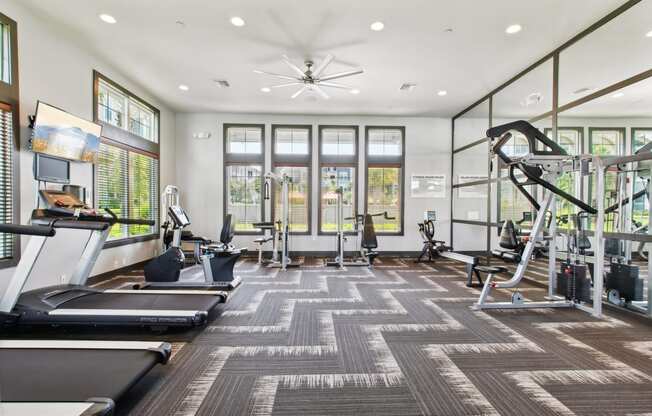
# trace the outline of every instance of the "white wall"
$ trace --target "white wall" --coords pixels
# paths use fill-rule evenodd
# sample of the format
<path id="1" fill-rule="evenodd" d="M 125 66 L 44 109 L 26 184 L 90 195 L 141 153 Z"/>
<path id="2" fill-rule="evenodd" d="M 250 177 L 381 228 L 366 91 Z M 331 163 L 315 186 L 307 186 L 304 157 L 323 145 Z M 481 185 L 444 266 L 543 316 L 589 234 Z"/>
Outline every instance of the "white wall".
<path id="1" fill-rule="evenodd" d="M 34 113 L 37 100 L 41 100 L 87 119 L 92 119 L 92 70 L 96 69 L 132 91 L 161 110 L 161 186 L 175 182 L 174 151 L 175 116 L 171 110 L 151 95 L 124 77 L 119 70 L 100 59 L 77 44 L 78 39 L 46 20 L 34 15 L 17 1 L 0 1 L 0 11 L 17 22 L 20 95 L 21 150 L 18 156 L 20 167 L 20 211 L 21 223 L 27 223 L 32 210 L 35 206 L 36 196 L 32 170 L 32 153 L 27 150 L 30 131 L 27 127 L 27 116 Z M 81 231 L 59 232 L 46 249 L 50 250 L 37 265 L 28 288 L 61 282 L 61 277 L 69 275 L 71 268 L 71 259 L 78 257 L 85 236 Z M 159 246 L 158 240 L 104 250 L 93 272 L 97 274 L 147 259 Z M 72 163 L 72 182 L 84 186 L 91 192 L 92 188 L 92 166 L 88 164 Z M 0 270 L 0 292 L 4 289 L 14 269 Z M 23 248 L 27 239 L 23 238 Z"/>
<path id="2" fill-rule="evenodd" d="M 358 207 L 364 207 L 364 193 L 361 186 L 364 182 L 364 129 L 366 125 L 386 125 L 405 126 L 406 153 L 405 168 L 405 236 L 379 236 L 379 251 L 420 251 L 421 243 L 416 224 L 423 219 L 424 210 L 436 210 L 441 221 L 438 227 L 440 239 L 449 240 L 450 203 L 448 197 L 450 184 L 451 124 L 449 119 L 429 118 L 338 116 L 299 116 L 224 114 L 194 114 L 177 114 L 177 137 L 176 141 L 177 181 L 181 191 L 181 200 L 191 217 L 193 233 L 215 239 L 222 225 L 223 211 L 223 125 L 231 123 L 246 123 L 265 124 L 266 170 L 271 167 L 271 124 L 309 124 L 313 126 L 313 163 L 311 208 L 312 212 L 312 236 L 291 236 L 290 249 L 300 251 L 333 251 L 335 246 L 334 236 L 317 236 L 318 218 L 318 177 L 317 173 L 318 125 L 359 125 L 360 166 L 358 180 Z M 411 174 L 445 174 L 448 182 L 446 199 L 413 199 L 408 192 Z M 252 236 L 238 236 L 235 244 L 253 249 Z M 210 132 L 213 136 L 208 140 L 193 139 L 192 135 L 199 132 Z M 265 208 L 266 215 L 269 220 L 270 206 L 268 201 Z"/>

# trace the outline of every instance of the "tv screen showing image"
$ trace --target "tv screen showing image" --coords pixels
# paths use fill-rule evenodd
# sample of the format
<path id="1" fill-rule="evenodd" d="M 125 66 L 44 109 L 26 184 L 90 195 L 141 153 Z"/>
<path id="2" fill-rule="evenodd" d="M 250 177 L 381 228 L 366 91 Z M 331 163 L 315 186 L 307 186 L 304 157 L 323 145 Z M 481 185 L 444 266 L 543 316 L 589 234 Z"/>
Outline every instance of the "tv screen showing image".
<path id="1" fill-rule="evenodd" d="M 98 124 L 80 118 L 43 102 L 38 102 L 31 145 L 32 151 L 71 160 L 92 163 L 97 163 L 102 126 Z"/>

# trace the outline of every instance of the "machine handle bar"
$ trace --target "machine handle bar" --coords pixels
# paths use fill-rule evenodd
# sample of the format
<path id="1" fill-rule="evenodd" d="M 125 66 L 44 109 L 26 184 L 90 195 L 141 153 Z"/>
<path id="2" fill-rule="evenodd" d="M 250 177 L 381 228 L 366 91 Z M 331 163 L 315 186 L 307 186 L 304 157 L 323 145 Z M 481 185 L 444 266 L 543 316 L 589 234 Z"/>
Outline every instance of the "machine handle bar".
<path id="1" fill-rule="evenodd" d="M 5 224 L 0 224 L 0 233 L 5 233 L 19 235 L 28 235 L 35 236 L 52 237 L 56 234 L 56 230 L 52 226 L 38 225 Z"/>
<path id="2" fill-rule="evenodd" d="M 109 208 L 105 208 L 105 211 L 111 215 L 117 224 L 118 223 L 128 225 L 145 225 L 154 226 L 156 221 L 143 219 L 125 218 L 118 218 L 116 214 Z"/>

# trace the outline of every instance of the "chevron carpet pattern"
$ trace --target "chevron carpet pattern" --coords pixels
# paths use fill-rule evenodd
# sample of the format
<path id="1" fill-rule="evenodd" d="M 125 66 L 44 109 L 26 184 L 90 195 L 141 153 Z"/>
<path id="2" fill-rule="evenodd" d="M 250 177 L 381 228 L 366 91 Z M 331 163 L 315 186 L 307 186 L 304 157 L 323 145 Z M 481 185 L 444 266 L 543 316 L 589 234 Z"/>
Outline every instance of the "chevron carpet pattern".
<path id="1" fill-rule="evenodd" d="M 341 270 L 324 268 L 320 259 L 307 259 L 304 267 L 285 272 L 261 267 L 250 261 L 241 262 L 236 269 L 244 281 L 210 325 L 194 333 L 168 333 L 159 338 L 174 341 L 174 355 L 168 366 L 160 366 L 130 391 L 117 410 L 122 415 L 564 415 L 652 415 L 652 326 L 619 315 L 597 320 L 578 310 L 476 311 L 469 309 L 480 291 L 466 287 L 462 265 L 448 260 L 419 265 L 408 259 L 380 259 L 373 269 L 360 267 Z M 139 279 L 138 270 L 104 283 L 121 286 Z M 544 290 L 533 287 L 522 292 L 529 298 L 543 296 Z"/>

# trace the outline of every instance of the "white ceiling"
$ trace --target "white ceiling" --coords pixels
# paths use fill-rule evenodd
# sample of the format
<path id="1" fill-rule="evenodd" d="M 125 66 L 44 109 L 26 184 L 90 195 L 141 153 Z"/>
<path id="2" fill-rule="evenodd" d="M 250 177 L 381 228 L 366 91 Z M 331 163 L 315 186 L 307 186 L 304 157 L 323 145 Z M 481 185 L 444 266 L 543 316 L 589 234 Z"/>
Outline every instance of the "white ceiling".
<path id="1" fill-rule="evenodd" d="M 121 70 L 124 74 L 177 111 L 186 112 L 209 111 L 259 113 L 414 115 L 453 115 L 621 4 L 625 0 L 552 0 L 540 1 L 504 0 L 483 1 L 473 0 L 389 0 L 301 2 L 289 0 L 22 0 L 28 7 L 68 29 L 81 42 Z M 275 84 L 268 77 L 252 73 L 254 69 L 290 74 L 279 58 L 285 53 L 298 63 L 309 57 L 318 61 L 330 52 L 337 57 L 327 72 L 363 67 L 364 74 L 342 80 L 361 90 L 359 95 L 331 89 L 332 98 L 327 101 L 308 96 L 295 100 L 289 98 L 294 89 L 281 89 L 265 94 L 259 88 Z M 511 23 L 520 23 L 524 29 L 517 35 L 507 36 L 503 30 Z M 112 14 L 119 22 L 114 25 L 105 24 L 96 17 L 101 13 Z M 237 29 L 228 22 L 233 15 L 245 18 L 246 26 Z M 385 31 L 371 32 L 368 25 L 377 19 L 385 22 Z M 399 87 L 404 81 L 419 84 L 413 92 L 400 92 Z M 227 79 L 232 86 L 228 89 L 218 89 L 212 79 Z M 181 92 L 178 84 L 187 84 L 191 91 Z M 447 97 L 436 96 L 437 90 L 448 90 Z M 176 24 L 180 19 L 186 27 Z"/>

